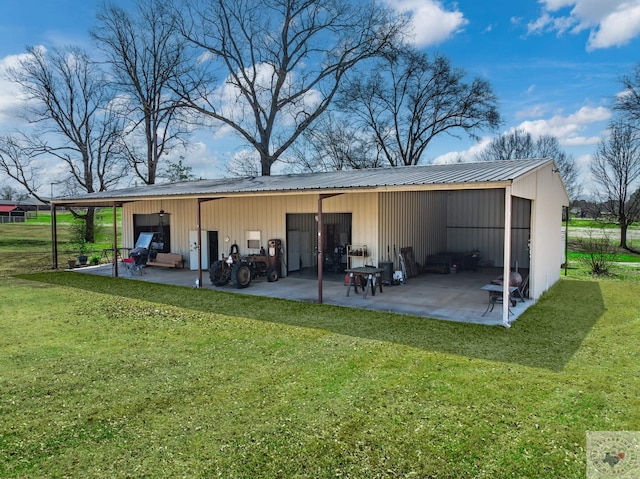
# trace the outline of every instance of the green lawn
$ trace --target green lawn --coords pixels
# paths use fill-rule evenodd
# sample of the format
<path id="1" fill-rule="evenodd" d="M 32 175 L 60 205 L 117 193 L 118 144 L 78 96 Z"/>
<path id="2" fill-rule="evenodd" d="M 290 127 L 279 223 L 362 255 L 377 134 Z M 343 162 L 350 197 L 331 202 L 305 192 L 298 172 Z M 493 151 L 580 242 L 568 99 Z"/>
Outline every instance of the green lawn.
<path id="1" fill-rule="evenodd" d="M 620 262 L 629 263 L 640 263 L 640 255 L 633 254 L 627 253 L 612 253 L 610 257 L 611 261 L 616 263 Z M 589 257 L 587 253 L 573 251 L 568 252 L 568 258 L 570 262 L 576 262 L 583 261 L 585 257 Z"/>
<path id="2" fill-rule="evenodd" d="M 571 230 L 572 227 L 591 228 L 598 229 L 604 228 L 611 229 L 616 229 L 620 227 L 616 223 L 608 222 L 603 220 L 599 220 L 584 218 L 571 218 L 569 222 L 569 229 Z M 640 223 L 636 222 L 629 226 L 629 229 L 636 229 L 640 228 Z"/>
<path id="3" fill-rule="evenodd" d="M 3 258 L 0 262 L 0 277 L 27 271 L 39 271 L 47 269 L 51 269 L 52 263 L 51 221 L 50 212 L 39 212 L 38 218 L 29 218 L 26 223 L 0 223 L 0 254 Z M 78 246 L 74 242 L 74 220 L 70 212 L 58 212 L 57 217 L 58 251 L 58 261 L 60 266 L 64 267 L 69 259 L 77 258 L 78 252 Z M 88 244 L 90 255 L 101 255 L 103 248 L 110 248 L 113 242 L 112 237 L 112 231 L 113 213 L 111 208 L 98 210 L 96 217 L 96 243 Z"/>
<path id="4" fill-rule="evenodd" d="M 423 478 L 584 478 L 586 430 L 640 430 L 639 282 L 563 279 L 509 329 L 457 323 L 218 292 L 67 273 L 45 273 L 0 280 L 0 476 L 15 478 L 52 477 L 114 478 L 213 477 L 238 478 L 412 477 Z"/>

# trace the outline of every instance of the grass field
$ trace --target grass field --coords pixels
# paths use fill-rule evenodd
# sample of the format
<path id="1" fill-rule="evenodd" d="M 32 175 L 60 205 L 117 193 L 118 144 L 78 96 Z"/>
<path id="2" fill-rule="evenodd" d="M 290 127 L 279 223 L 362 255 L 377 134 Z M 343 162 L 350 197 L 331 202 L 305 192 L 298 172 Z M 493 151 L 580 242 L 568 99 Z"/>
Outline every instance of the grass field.
<path id="1" fill-rule="evenodd" d="M 618 225 L 614 223 L 604 221 L 585 218 L 571 218 L 569 222 L 569 229 L 576 227 L 583 228 L 591 228 L 598 229 L 602 228 L 611 229 L 617 229 Z M 640 223 L 637 222 L 630 225 L 629 230 L 635 230 L 640 229 Z"/>
<path id="2" fill-rule="evenodd" d="M 546 478 L 585 478 L 587 430 L 640 430 L 640 309 L 640 280 L 632 267 L 609 278 L 594 280 L 576 267 L 508 329 L 359 310 L 62 272 L 16 273 L 48 269 L 9 263 L 21 254 L 17 234 L 9 241 L 5 225 L 0 226 L 0 252 L 5 263 L 0 275 L 0 472 L 1 478 L 211 478 Z M 41 249 L 37 234 L 44 225 L 31 225 L 24 248 Z"/>
<path id="3" fill-rule="evenodd" d="M 0 477 L 300 477 L 577 478 L 585 476 L 585 433 L 590 430 L 640 430 L 640 368 L 637 345 L 640 338 L 640 318 L 637 307 L 640 284 L 612 281 L 563 280 L 509 329 L 448 322 L 222 293 L 65 273 L 43 273 L 1 283 L 0 398 Z"/>
<path id="4" fill-rule="evenodd" d="M 6 223 L 0 224 L 0 253 L 2 257 L 0 264 L 0 277 L 25 272 L 32 272 L 48 270 L 52 269 L 52 261 L 51 220 L 49 212 L 40 212 L 37 218 L 29 218 L 26 223 Z M 77 258 L 78 252 L 77 246 L 74 242 L 74 231 L 76 223 L 71 214 L 67 212 L 58 212 L 57 217 L 58 251 L 58 261 L 60 266 L 64 267 L 69 259 Z M 111 247 L 113 242 L 111 235 L 113 219 L 112 209 L 99 210 L 96 217 L 97 231 L 97 242 L 89 245 L 90 255 L 101 255 L 102 249 Z"/>

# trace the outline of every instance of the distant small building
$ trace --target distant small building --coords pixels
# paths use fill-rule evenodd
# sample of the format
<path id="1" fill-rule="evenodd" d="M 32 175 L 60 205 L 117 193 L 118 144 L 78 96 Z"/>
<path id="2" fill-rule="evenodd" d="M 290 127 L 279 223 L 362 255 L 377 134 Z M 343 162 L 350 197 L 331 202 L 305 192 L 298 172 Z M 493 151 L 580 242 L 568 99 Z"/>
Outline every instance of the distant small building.
<path id="1" fill-rule="evenodd" d="M 21 219 L 13 220 L 2 219 L 0 222 L 23 222 L 29 217 L 37 217 L 40 210 L 41 211 L 48 211 L 51 209 L 49 204 L 33 198 L 25 198 L 18 200 L 0 200 L 0 208 L 3 210 L 2 217 L 23 218 Z M 8 213 L 14 211 L 13 209 L 16 209 L 14 214 L 9 215 Z"/>
<path id="2" fill-rule="evenodd" d="M 14 204 L 2 204 L 0 207 L 0 223 L 22 222 L 26 222 L 26 211 L 22 208 Z"/>

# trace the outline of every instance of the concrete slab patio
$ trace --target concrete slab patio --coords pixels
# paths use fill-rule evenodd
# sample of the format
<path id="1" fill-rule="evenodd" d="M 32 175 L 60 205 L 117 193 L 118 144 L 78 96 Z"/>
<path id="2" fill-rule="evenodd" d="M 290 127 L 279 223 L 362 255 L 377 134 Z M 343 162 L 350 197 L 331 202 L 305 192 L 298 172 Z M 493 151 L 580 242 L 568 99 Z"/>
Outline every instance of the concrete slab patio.
<path id="1" fill-rule="evenodd" d="M 411 278 L 403 285 L 383 286 L 383 292 L 372 296 L 370 292 L 365 298 L 363 293 L 346 295 L 347 288 L 343 282 L 344 274 L 325 273 L 323 284 L 323 303 L 332 305 L 433 318 L 454 321 L 490 325 L 502 325 L 502 305 L 498 303 L 492 311 L 483 316 L 488 304 L 488 292 L 479 288 L 501 275 L 502 270 L 497 268 L 481 268 L 477 270 L 445 275 L 437 274 L 424 274 Z M 239 294 L 272 297 L 298 301 L 318 302 L 318 283 L 313 271 L 307 270 L 300 273 L 296 272 L 271 284 L 264 278 L 255 279 L 246 289 L 237 289 L 232 284 L 222 287 L 212 287 L 207 270 L 203 272 L 203 288 Z M 171 269 L 159 267 L 145 267 L 142 274 L 128 275 L 123 265 L 119 264 L 118 276 L 128 280 L 143 281 L 191 287 L 195 287 L 199 272 L 186 269 Z M 79 273 L 112 276 L 112 264 L 73 269 Z M 511 308 L 511 322 L 515 321 L 534 301 L 528 299 L 523 302 L 518 300 L 515 307 Z"/>

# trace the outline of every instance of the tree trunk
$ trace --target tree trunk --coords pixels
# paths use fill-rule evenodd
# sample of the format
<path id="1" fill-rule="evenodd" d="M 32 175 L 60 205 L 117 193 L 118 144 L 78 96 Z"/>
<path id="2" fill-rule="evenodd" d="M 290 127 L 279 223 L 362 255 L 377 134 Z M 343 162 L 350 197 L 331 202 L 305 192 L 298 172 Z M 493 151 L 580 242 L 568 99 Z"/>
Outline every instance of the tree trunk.
<path id="1" fill-rule="evenodd" d="M 268 153 L 264 153 L 264 151 L 260 151 L 261 176 L 271 176 L 271 167 L 274 161 L 272 157 Z"/>
<path id="2" fill-rule="evenodd" d="M 85 241 L 89 243 L 95 243 L 95 208 L 89 207 L 86 214 L 85 221 Z"/>
<path id="3" fill-rule="evenodd" d="M 621 222 L 620 225 L 620 247 L 624 249 L 629 249 L 627 245 L 627 230 L 628 228 L 626 222 Z"/>

